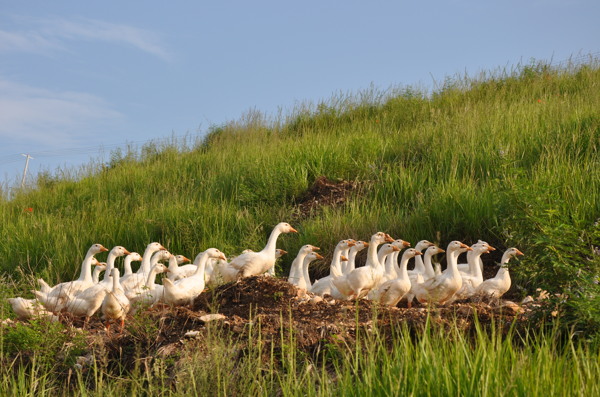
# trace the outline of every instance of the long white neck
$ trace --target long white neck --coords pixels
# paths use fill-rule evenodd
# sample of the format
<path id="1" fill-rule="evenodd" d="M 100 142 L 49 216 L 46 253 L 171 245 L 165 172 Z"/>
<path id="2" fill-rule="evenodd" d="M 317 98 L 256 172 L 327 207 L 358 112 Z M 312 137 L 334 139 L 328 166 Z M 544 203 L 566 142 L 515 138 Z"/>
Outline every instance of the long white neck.
<path id="1" fill-rule="evenodd" d="M 79 281 L 83 281 L 92 282 L 92 272 L 91 270 L 92 262 L 94 255 L 94 254 L 90 248 L 87 253 L 82 263 L 82 266 L 80 274 Z"/>
<path id="2" fill-rule="evenodd" d="M 355 269 L 355 265 L 356 257 L 359 251 L 359 249 L 352 247 L 349 252 L 348 260 L 348 264 L 346 268 L 346 274 L 354 270 Z"/>
<path id="3" fill-rule="evenodd" d="M 416 257 L 415 255 L 415 266 L 413 270 L 416 272 L 424 274 L 426 272 L 424 263 L 423 259 L 421 255 L 417 255 Z"/>
<path id="4" fill-rule="evenodd" d="M 308 253 L 303 250 L 301 250 L 296 257 L 292 263 L 290 269 L 289 278 L 288 276 L 290 282 L 297 283 L 299 278 L 304 277 L 302 273 L 303 269 L 302 270 L 304 260 Z"/>
<path id="5" fill-rule="evenodd" d="M 500 267 L 495 277 L 497 279 L 501 278 L 510 282 L 510 277 L 508 267 L 506 266 L 511 258 L 512 256 L 509 252 L 505 252 L 501 260 Z"/>
<path id="6" fill-rule="evenodd" d="M 108 255 L 106 263 L 106 268 L 104 276 L 104 280 L 108 280 L 111 272 L 114 267 L 114 263 L 117 257 L 117 255 L 111 250 Z"/>
<path id="7" fill-rule="evenodd" d="M 426 252 L 424 256 L 424 275 L 424 279 L 428 279 L 433 277 L 435 276 L 435 272 L 432 263 L 432 256 L 435 255 L 431 252 Z"/>
<path id="8" fill-rule="evenodd" d="M 113 281 L 112 279 L 113 284 L 113 288 L 112 291 L 123 291 L 123 290 L 120 283 L 119 273 L 118 272 L 115 272 L 114 276 L 113 274 Z"/>
<path id="9" fill-rule="evenodd" d="M 330 268 L 330 274 L 334 277 L 339 277 L 343 274 L 341 270 L 340 258 L 343 248 L 342 246 L 338 244 L 335 249 L 333 255 L 333 257 Z"/>
<path id="10" fill-rule="evenodd" d="M 154 290 L 155 288 L 155 283 L 156 277 L 158 273 L 158 267 L 154 266 L 151 270 L 146 281 L 145 286 L 150 290 Z"/>
<path id="11" fill-rule="evenodd" d="M 378 267 L 383 268 L 386 263 L 386 260 L 391 253 L 387 252 L 381 252 L 384 250 L 380 250 L 378 253 Z"/>
<path id="12" fill-rule="evenodd" d="M 457 265 L 458 257 L 461 253 L 457 250 L 448 250 L 451 252 L 448 252 L 447 257 L 447 271 L 451 276 L 461 278 L 462 281 L 462 278 L 458 270 Z"/>
<path id="13" fill-rule="evenodd" d="M 148 274 L 152 266 L 151 262 L 151 258 L 152 258 L 154 253 L 159 250 L 151 245 L 146 248 L 143 255 L 141 265 L 137 272 L 138 273 Z"/>
<path id="14" fill-rule="evenodd" d="M 131 265 L 132 259 L 132 258 L 128 256 L 128 257 L 125 258 L 124 263 L 124 275 L 129 275 L 133 273 Z"/>
<path id="15" fill-rule="evenodd" d="M 399 270 L 398 274 L 398 278 L 402 279 L 403 280 L 409 280 L 409 277 L 407 268 L 410 257 L 408 254 L 407 255 L 403 255 L 401 258 Z M 420 255 L 419 256 L 415 256 L 415 258 L 419 257 Z"/>
<path id="16" fill-rule="evenodd" d="M 194 274 L 195 276 L 197 275 L 201 275 L 204 280 L 204 276 L 206 264 L 209 258 L 209 254 L 205 252 L 200 254 L 199 253 L 200 258 L 195 258 L 198 259 L 197 268 Z M 193 262 L 196 263 L 196 261 Z"/>
<path id="17" fill-rule="evenodd" d="M 397 275 L 397 263 L 395 264 L 393 259 L 397 259 L 396 252 L 392 252 L 391 254 L 387 255 L 385 263 L 385 273 L 390 276 L 395 278 Z"/>
<path id="18" fill-rule="evenodd" d="M 379 241 L 375 239 L 371 239 L 371 240 L 367 249 L 367 261 L 366 265 L 367 265 L 374 267 L 380 266 L 379 265 L 378 257 L 377 253 L 377 249 L 380 244 L 380 242 Z"/>
<path id="19" fill-rule="evenodd" d="M 102 270 L 101 267 L 96 266 L 93 271 L 92 278 L 94 284 L 97 284 L 99 281 L 99 275 Z"/>
<path id="20" fill-rule="evenodd" d="M 307 290 L 311 290 L 310 289 L 312 285 L 309 274 L 308 270 L 310 262 L 310 261 L 305 258 L 303 261 L 303 275 L 305 282 Z"/>
<path id="21" fill-rule="evenodd" d="M 472 277 L 482 278 L 482 273 L 481 269 L 480 264 L 481 259 L 480 258 L 483 253 L 484 252 L 472 250 L 467 252 L 467 259 L 469 267 L 469 272 Z"/>
<path id="22" fill-rule="evenodd" d="M 342 261 L 341 264 L 341 271 L 343 274 L 347 274 L 349 262 L 347 261 Z M 346 248 L 342 251 L 341 255 L 347 258 L 348 259 L 350 248 L 348 248 L 350 247 Z"/>
<path id="23" fill-rule="evenodd" d="M 274 228 L 270 235 L 266 245 L 261 252 L 270 254 L 275 255 L 276 247 L 276 243 L 277 239 L 281 233 L 281 232 L 278 227 Z"/>
<path id="24" fill-rule="evenodd" d="M 168 263 L 168 268 L 170 272 L 176 272 L 179 267 L 176 256 L 174 256 L 174 255 L 170 257 Z"/>

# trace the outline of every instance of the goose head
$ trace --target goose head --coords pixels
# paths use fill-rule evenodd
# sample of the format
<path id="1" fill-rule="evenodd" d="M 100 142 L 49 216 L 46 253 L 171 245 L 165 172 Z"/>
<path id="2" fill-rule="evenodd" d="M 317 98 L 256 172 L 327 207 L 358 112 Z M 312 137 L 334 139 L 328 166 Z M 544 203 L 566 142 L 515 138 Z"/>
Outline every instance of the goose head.
<path id="1" fill-rule="evenodd" d="M 187 262 L 191 262 L 192 261 L 188 258 L 182 255 L 176 255 L 175 257 L 177 261 L 177 264 L 180 265 Z"/>
<path id="2" fill-rule="evenodd" d="M 400 251 L 400 248 L 390 243 L 386 243 L 380 248 L 379 253 L 381 255 L 387 255 L 393 252 Z"/>
<path id="3" fill-rule="evenodd" d="M 224 254 L 219 250 L 215 248 L 210 248 L 205 251 L 204 251 L 208 256 L 210 258 L 225 260 L 227 260 Z"/>
<path id="4" fill-rule="evenodd" d="M 439 253 L 443 253 L 446 251 L 434 245 L 433 245 L 429 247 L 428 247 L 425 253 L 426 254 L 428 254 L 432 256 Z"/>
<path id="5" fill-rule="evenodd" d="M 108 251 L 109 250 L 102 245 L 103 244 L 95 243 L 97 244 L 93 244 L 88 251 L 89 253 L 94 254 L 94 255 L 99 253 Z"/>
<path id="6" fill-rule="evenodd" d="M 132 252 L 128 254 L 126 258 L 130 258 L 128 259 L 132 262 L 142 261 L 143 259 L 141 255 L 139 253 L 135 252 Z"/>
<path id="7" fill-rule="evenodd" d="M 434 246 L 434 244 L 427 240 L 420 240 L 415 246 L 415 248 L 417 251 L 421 251 L 425 250 L 429 247 Z"/>
<path id="8" fill-rule="evenodd" d="M 369 245 L 370 244 L 364 241 L 356 241 L 355 245 L 352 248 L 352 250 L 358 252 L 368 247 Z"/>
<path id="9" fill-rule="evenodd" d="M 276 227 L 276 229 L 280 231 L 282 233 L 298 233 L 298 231 L 292 227 L 289 223 L 284 222 L 280 222 Z"/>
<path id="10" fill-rule="evenodd" d="M 282 249 L 276 249 L 276 256 L 275 254 L 276 259 L 277 259 L 288 253 L 288 252 Z"/>
<path id="11" fill-rule="evenodd" d="M 153 243 L 148 244 L 146 248 L 146 251 L 149 252 L 155 252 L 161 250 L 166 250 L 160 243 L 156 242 L 151 242 Z"/>
<path id="12" fill-rule="evenodd" d="M 401 250 L 405 248 L 410 247 L 410 243 L 401 239 L 396 239 L 398 240 L 395 240 L 391 243 L 392 245 L 398 247 L 400 251 Z"/>
<path id="13" fill-rule="evenodd" d="M 325 259 L 324 258 L 324 257 L 318 253 L 313 251 L 313 252 L 308 253 L 306 257 L 305 258 L 305 262 L 307 259 L 310 263 L 311 262 L 318 259 L 319 260 Z"/>
<path id="14" fill-rule="evenodd" d="M 306 244 L 300 248 L 299 252 L 303 252 L 302 253 L 307 255 L 312 252 L 319 250 L 320 250 L 320 248 L 309 244 Z"/>
<path id="15" fill-rule="evenodd" d="M 420 251 L 414 248 L 409 248 L 403 253 L 402 258 L 403 260 L 412 258 L 416 256 L 423 255 Z"/>
<path id="16" fill-rule="evenodd" d="M 154 267 L 156 273 L 158 274 L 167 272 L 171 272 L 170 271 L 168 268 L 168 267 L 161 263 L 157 263 Z"/>
<path id="17" fill-rule="evenodd" d="M 370 240 L 371 244 L 382 244 L 387 242 L 390 243 L 394 241 L 392 237 L 385 233 L 381 232 L 376 232 L 378 233 L 373 234 Z"/>
<path id="18" fill-rule="evenodd" d="M 468 251 L 472 251 L 472 248 L 465 244 L 459 241 L 454 241 L 450 242 L 447 248 L 447 253 L 456 252 L 458 256 L 458 254 Z"/>
<path id="19" fill-rule="evenodd" d="M 115 255 L 113 256 L 118 257 L 131 254 L 125 247 L 121 246 L 116 246 L 111 249 L 110 254 Z"/>
<path id="20" fill-rule="evenodd" d="M 524 255 L 521 251 L 516 248 L 513 247 L 506 250 L 503 255 L 501 263 L 501 266 L 506 266 L 508 262 L 508 260 L 514 257 L 518 256 L 522 256 Z"/>

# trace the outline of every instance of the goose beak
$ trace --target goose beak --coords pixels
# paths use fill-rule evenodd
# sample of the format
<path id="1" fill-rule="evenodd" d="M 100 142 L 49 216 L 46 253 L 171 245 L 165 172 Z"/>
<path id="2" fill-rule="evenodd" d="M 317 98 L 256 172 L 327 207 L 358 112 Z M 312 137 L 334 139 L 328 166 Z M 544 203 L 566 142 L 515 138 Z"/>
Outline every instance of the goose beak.
<path id="1" fill-rule="evenodd" d="M 443 253 L 446 251 L 443 249 L 439 248 L 438 251 L 438 253 Z"/>
<path id="2" fill-rule="evenodd" d="M 290 227 L 290 232 L 298 233 L 298 231 L 292 227 Z"/>
<path id="3" fill-rule="evenodd" d="M 323 259 L 325 258 L 321 255 L 317 253 L 316 253 L 315 257 L 317 258 L 315 259 Z"/>
<path id="4" fill-rule="evenodd" d="M 341 261 L 348 261 L 348 258 L 346 256 L 342 255 L 340 258 Z"/>
<path id="5" fill-rule="evenodd" d="M 315 246 L 312 246 L 312 251 L 316 251 L 321 249 L 320 248 Z"/>
<path id="6" fill-rule="evenodd" d="M 488 251 L 495 251 L 496 249 L 497 248 L 488 245 Z"/>
<path id="7" fill-rule="evenodd" d="M 226 262 L 227 259 L 224 254 L 222 254 L 217 258 L 223 260 L 225 260 Z"/>
<path id="8" fill-rule="evenodd" d="M 159 249 L 162 250 L 166 250 L 166 248 L 164 246 L 160 245 Z"/>
<path id="9" fill-rule="evenodd" d="M 184 262 L 190 262 L 192 261 L 188 258 L 184 256 L 183 258 Z"/>
<path id="10" fill-rule="evenodd" d="M 165 272 L 170 272 L 172 271 L 167 268 L 165 268 Z"/>
<path id="11" fill-rule="evenodd" d="M 385 242 L 390 242 L 388 243 L 394 242 L 394 240 L 389 234 L 385 234 Z"/>
<path id="12" fill-rule="evenodd" d="M 347 245 L 349 246 L 347 247 L 352 247 L 356 245 L 357 244 L 353 241 L 349 241 Z"/>
<path id="13" fill-rule="evenodd" d="M 400 248 L 396 246 L 392 246 L 392 250 L 395 252 L 400 251 Z"/>
<path id="14" fill-rule="evenodd" d="M 129 255 L 132 253 L 130 252 L 129 251 L 125 249 L 124 251 L 125 255 Z"/>
<path id="15" fill-rule="evenodd" d="M 366 248 L 370 245 L 369 244 L 368 242 L 363 242 L 364 247 Z"/>
<path id="16" fill-rule="evenodd" d="M 469 251 L 473 251 L 473 249 L 472 248 L 467 246 L 466 250 Z"/>
<path id="17" fill-rule="evenodd" d="M 109 251 L 106 247 L 102 246 L 101 245 L 100 251 L 102 252 Z"/>
<path id="18" fill-rule="evenodd" d="M 404 248 L 410 247 L 412 245 L 408 242 L 406 241 L 403 241 L 403 244 Z"/>
<path id="19" fill-rule="evenodd" d="M 281 256 L 282 255 L 284 255 L 288 253 L 288 252 L 282 249 L 280 249 Z"/>
<path id="20" fill-rule="evenodd" d="M 516 255 L 520 256 L 524 256 L 524 255 L 521 251 L 517 249 L 516 251 Z"/>
<path id="21" fill-rule="evenodd" d="M 415 255 L 419 256 L 417 255 L 423 255 L 422 252 L 418 251 L 416 251 L 415 254 Z"/>

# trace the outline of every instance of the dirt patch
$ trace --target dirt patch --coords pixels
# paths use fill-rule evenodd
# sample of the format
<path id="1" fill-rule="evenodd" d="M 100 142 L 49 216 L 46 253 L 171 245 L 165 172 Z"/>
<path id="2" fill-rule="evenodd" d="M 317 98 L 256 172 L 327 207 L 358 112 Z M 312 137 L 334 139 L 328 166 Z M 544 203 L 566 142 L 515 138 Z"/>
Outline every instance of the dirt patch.
<path id="1" fill-rule="evenodd" d="M 319 176 L 312 185 L 303 195 L 298 198 L 296 205 L 300 218 L 309 217 L 324 206 L 329 206 L 334 207 L 342 205 L 346 202 L 351 193 L 359 187 L 358 181 L 346 181 L 348 180 L 333 181 L 324 176 Z"/>

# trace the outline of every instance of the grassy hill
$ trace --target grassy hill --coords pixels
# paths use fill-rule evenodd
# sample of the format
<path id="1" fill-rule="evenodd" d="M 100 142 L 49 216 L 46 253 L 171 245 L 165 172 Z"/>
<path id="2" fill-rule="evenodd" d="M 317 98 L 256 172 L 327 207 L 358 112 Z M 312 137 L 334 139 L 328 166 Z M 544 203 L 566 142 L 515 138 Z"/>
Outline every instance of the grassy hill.
<path id="1" fill-rule="evenodd" d="M 281 236 L 278 245 L 292 253 L 283 259 L 282 274 L 301 245 L 308 243 L 319 245 L 328 254 L 340 238 L 366 239 L 378 229 L 412 242 L 425 238 L 445 245 L 454 238 L 470 243 L 482 238 L 500 249 L 515 245 L 527 255 L 512 269 L 524 294 L 539 287 L 559 292 L 591 287 L 600 267 L 592 246 L 600 244 L 600 70 L 595 59 L 587 64 L 557 68 L 538 62 L 509 73 L 491 73 L 479 78 L 460 77 L 449 79 L 430 96 L 411 88 L 382 93 L 374 90 L 347 96 L 340 95 L 316 106 L 296 110 L 277 120 L 268 120 L 259 113 L 249 113 L 238 120 L 212 129 L 206 138 L 196 143 L 171 141 L 113 152 L 110 162 L 74 179 L 45 174 L 37 179 L 36 187 L 1 203 L 0 269 L 8 275 L 35 273 L 51 280 L 73 278 L 89 245 L 98 241 L 108 247 L 119 245 L 141 252 L 150 241 L 159 241 L 173 252 L 192 256 L 209 247 L 218 247 L 230 256 L 246 248 L 261 249 L 271 228 L 280 221 L 288 221 L 300 231 L 298 236 Z M 299 211 L 298 203 L 319 176 L 353 182 L 355 187 L 341 205 L 318 207 L 310 213 Z"/>

